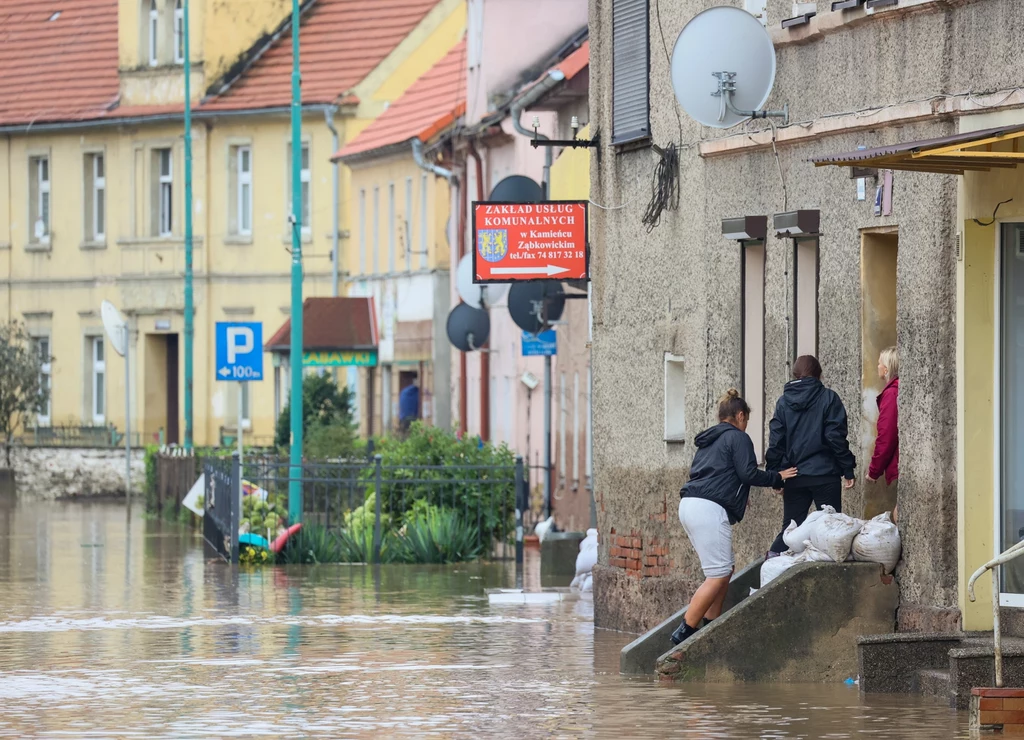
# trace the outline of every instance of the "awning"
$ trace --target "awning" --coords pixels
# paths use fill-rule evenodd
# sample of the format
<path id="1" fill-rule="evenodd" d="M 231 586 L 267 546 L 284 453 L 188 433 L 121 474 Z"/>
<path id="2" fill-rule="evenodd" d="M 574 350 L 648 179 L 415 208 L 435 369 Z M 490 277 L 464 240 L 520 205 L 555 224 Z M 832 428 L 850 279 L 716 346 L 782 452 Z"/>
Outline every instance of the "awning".
<path id="1" fill-rule="evenodd" d="M 375 366 L 377 362 L 378 334 L 373 299 L 368 297 L 334 297 L 330 298 L 307 298 L 303 305 L 303 366 Z M 265 344 L 264 348 L 267 352 L 283 354 L 290 351 L 291 322 L 289 318 Z"/>
<path id="2" fill-rule="evenodd" d="M 872 149 L 859 150 L 812 159 L 816 167 L 827 165 L 914 171 L 961 175 L 966 171 L 987 171 L 991 169 L 1014 168 L 1024 160 L 1024 152 L 1019 151 L 1019 141 L 1024 135 L 1024 124 L 994 128 L 934 139 L 910 142 Z"/>

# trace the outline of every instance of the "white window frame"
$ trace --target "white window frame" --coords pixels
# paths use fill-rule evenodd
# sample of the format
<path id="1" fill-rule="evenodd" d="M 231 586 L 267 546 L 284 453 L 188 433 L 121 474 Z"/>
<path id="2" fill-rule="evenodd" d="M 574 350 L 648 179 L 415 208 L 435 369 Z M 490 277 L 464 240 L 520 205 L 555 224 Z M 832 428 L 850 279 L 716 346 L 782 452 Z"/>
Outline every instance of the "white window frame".
<path id="1" fill-rule="evenodd" d="M 664 388 L 663 409 L 664 427 L 663 440 L 667 443 L 676 443 L 685 441 L 687 430 L 685 409 L 686 395 L 686 366 L 684 357 L 666 352 L 664 356 Z"/>
<path id="2" fill-rule="evenodd" d="M 90 340 L 91 360 L 92 418 L 94 424 L 106 424 L 105 410 L 106 392 L 106 351 L 104 336 L 91 336 Z M 102 409 L 99 402 L 101 395 L 99 391 L 102 386 Z M 100 347 L 103 351 L 98 351 Z"/>
<path id="3" fill-rule="evenodd" d="M 174 14 L 174 37 L 173 41 L 174 53 L 174 60 L 176 64 L 184 64 L 184 12 L 182 0 L 176 0 Z"/>
<path id="4" fill-rule="evenodd" d="M 379 254 L 380 250 L 379 229 L 379 186 L 374 186 L 373 191 L 372 214 L 372 229 L 373 233 L 372 244 L 372 268 L 374 276 L 379 274 Z"/>
<path id="5" fill-rule="evenodd" d="M 150 0 L 149 6 L 148 31 L 148 60 L 149 66 L 154 67 L 158 65 L 159 61 L 158 51 L 159 29 L 159 10 L 157 6 L 157 0 Z"/>
<path id="6" fill-rule="evenodd" d="M 253 163 L 251 146 L 245 145 L 236 147 L 236 226 L 238 235 L 251 236 L 253 227 L 253 180 L 252 175 Z M 244 213 L 247 205 L 248 211 L 249 223 L 245 224 Z M 248 159 L 248 169 L 243 168 L 243 162 Z"/>
<path id="7" fill-rule="evenodd" d="M 300 203 L 301 235 L 304 241 L 312 237 L 312 205 L 311 150 L 309 141 L 302 141 L 300 152 L 300 193 L 302 184 L 306 185 L 306 195 L 304 203 Z M 292 150 L 292 141 L 287 141 L 286 146 L 286 166 L 288 190 L 287 195 L 287 221 L 289 225 L 288 235 L 291 236 L 290 218 L 293 213 Z M 305 166 L 302 165 L 302 157 L 305 153 Z"/>
<path id="8" fill-rule="evenodd" d="M 170 147 L 158 149 L 158 221 L 158 235 L 162 237 L 173 236 L 173 151 Z M 167 164 L 167 172 L 164 169 L 165 160 Z"/>
<path id="9" fill-rule="evenodd" d="M 396 219 L 395 186 L 394 182 L 390 182 L 388 188 L 388 272 L 393 274 L 397 271 L 396 256 Z"/>
<path id="10" fill-rule="evenodd" d="M 44 412 L 37 414 L 36 421 L 37 426 L 47 426 L 51 425 L 52 405 L 52 359 L 50 351 L 51 339 L 49 335 L 39 335 L 32 337 L 33 350 L 39 353 L 42 361 L 40 370 L 41 384 L 48 391 L 46 403 Z"/>
<path id="11" fill-rule="evenodd" d="M 92 169 L 92 241 L 103 243 L 106 239 L 106 222 L 105 161 L 103 152 L 96 152 L 91 155 Z M 98 226 L 102 222 L 102 231 Z M 101 195 L 103 203 L 100 205 Z"/>
<path id="12" fill-rule="evenodd" d="M 359 193 L 359 275 L 365 275 L 367 268 L 367 250 L 366 217 L 366 191 L 364 187 Z"/>
<path id="13" fill-rule="evenodd" d="M 422 174 L 421 180 L 420 215 L 419 213 L 420 225 L 420 251 L 419 262 L 421 270 L 427 268 L 429 253 L 428 246 L 428 218 L 427 214 L 428 206 L 428 174 Z"/>
<path id="14" fill-rule="evenodd" d="M 35 209 L 36 220 L 30 222 L 31 237 L 30 242 L 49 245 L 51 234 L 52 200 L 51 193 L 51 172 L 50 157 L 46 155 L 37 155 L 30 158 L 30 162 L 34 162 L 34 171 L 30 175 L 35 178 L 37 191 Z M 37 235 L 35 226 L 37 221 L 42 221 L 44 230 L 42 235 Z"/>

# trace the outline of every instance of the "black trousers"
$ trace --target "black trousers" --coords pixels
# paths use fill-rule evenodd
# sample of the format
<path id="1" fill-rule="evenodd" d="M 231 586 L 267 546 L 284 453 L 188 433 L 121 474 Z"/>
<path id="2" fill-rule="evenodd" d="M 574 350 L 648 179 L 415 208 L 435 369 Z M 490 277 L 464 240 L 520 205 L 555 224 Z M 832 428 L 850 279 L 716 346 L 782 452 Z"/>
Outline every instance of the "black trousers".
<path id="1" fill-rule="evenodd" d="M 770 548 L 772 552 L 781 553 L 787 551 L 788 547 L 783 540 L 783 532 L 790 521 L 796 521 L 798 525 L 802 524 L 808 515 L 812 501 L 817 510 L 826 505 L 832 506 L 838 512 L 842 512 L 842 481 L 838 478 L 834 481 L 818 485 L 788 488 L 784 490 L 783 497 L 784 508 L 783 519 L 783 528 Z"/>

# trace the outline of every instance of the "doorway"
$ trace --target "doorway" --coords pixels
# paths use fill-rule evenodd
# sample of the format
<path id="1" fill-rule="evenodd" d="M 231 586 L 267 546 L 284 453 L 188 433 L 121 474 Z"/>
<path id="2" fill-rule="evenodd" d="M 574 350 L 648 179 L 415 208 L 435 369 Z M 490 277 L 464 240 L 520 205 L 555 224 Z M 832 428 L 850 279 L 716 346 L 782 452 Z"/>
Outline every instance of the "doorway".
<path id="1" fill-rule="evenodd" d="M 179 336 L 175 334 L 150 334 L 146 336 L 144 363 L 145 372 L 144 384 L 143 431 L 145 438 L 153 443 L 180 444 L 179 405 L 180 368 Z"/>
<path id="2" fill-rule="evenodd" d="M 177 334 L 166 335 L 166 374 L 167 378 L 166 395 L 167 418 L 166 423 L 166 435 L 165 439 L 167 444 L 180 444 L 179 431 L 179 339 Z"/>
<path id="3" fill-rule="evenodd" d="M 998 328 L 997 335 L 999 402 L 995 404 L 998 417 L 997 434 L 999 496 L 998 517 L 999 541 L 995 551 L 1001 552 L 1024 539 L 1024 222 L 1001 225 Z M 1024 563 L 1020 559 L 1003 564 L 1001 597 L 1005 605 L 1009 593 L 1013 607 L 1024 604 Z"/>
<path id="4" fill-rule="evenodd" d="M 878 414 L 877 397 L 883 390 L 885 381 L 878 376 L 877 366 L 881 351 L 897 344 L 897 278 L 898 232 L 893 230 L 862 233 L 861 283 L 862 295 L 862 396 L 861 425 L 862 435 L 861 458 L 865 470 L 873 454 Z M 890 486 L 882 478 L 873 483 L 864 480 L 864 518 L 870 518 L 886 511 L 892 511 L 896 503 L 896 485 Z"/>

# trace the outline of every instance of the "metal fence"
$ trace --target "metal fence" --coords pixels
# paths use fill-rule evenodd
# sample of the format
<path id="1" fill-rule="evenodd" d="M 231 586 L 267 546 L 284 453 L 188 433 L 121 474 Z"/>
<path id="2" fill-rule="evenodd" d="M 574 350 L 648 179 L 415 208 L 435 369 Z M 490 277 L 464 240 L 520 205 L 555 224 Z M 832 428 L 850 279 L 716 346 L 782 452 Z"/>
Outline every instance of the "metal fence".
<path id="1" fill-rule="evenodd" d="M 203 528 L 204 538 L 221 556 L 232 562 L 237 562 L 239 553 L 239 527 L 241 511 L 241 484 L 239 460 L 236 456 L 229 459 L 209 459 L 203 462 L 203 471 L 205 479 Z"/>
<path id="2" fill-rule="evenodd" d="M 119 430 L 113 425 L 98 425 L 82 424 L 73 421 L 45 426 L 38 426 L 28 429 L 17 438 L 19 443 L 28 446 L 49 446 L 103 448 L 116 448 L 124 445 L 124 432 Z M 141 436 L 137 433 L 132 433 L 132 446 L 139 446 Z"/>

